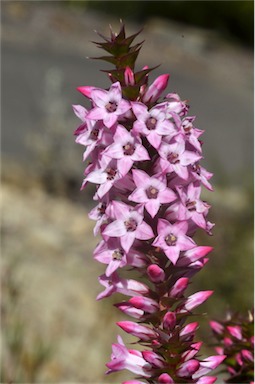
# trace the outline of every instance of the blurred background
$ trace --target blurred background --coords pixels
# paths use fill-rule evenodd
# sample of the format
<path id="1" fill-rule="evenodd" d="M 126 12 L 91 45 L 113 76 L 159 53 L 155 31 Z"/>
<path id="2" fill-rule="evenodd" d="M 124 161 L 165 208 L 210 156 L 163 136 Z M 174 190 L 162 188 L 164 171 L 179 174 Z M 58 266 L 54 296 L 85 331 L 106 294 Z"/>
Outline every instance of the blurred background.
<path id="1" fill-rule="evenodd" d="M 202 310 L 211 317 L 222 318 L 228 309 L 244 312 L 253 306 L 253 1 L 76 1 L 7 1 L 2 3 L 2 191 L 2 297 L 1 304 L 2 316 L 1 383 L 55 383 L 72 382 L 87 383 L 118 382 L 133 376 L 126 373 L 104 377 L 105 363 L 110 360 L 111 344 L 121 332 L 113 323 L 123 317 L 111 305 L 117 298 L 96 302 L 95 297 L 102 290 L 96 279 L 105 269 L 94 261 L 91 254 L 97 242 L 92 233 L 94 222 L 88 221 L 87 214 L 93 206 L 92 190 L 79 192 L 84 166 L 82 159 L 83 148 L 74 144 L 73 132 L 79 123 L 72 111 L 72 104 L 86 104 L 86 100 L 76 90 L 76 86 L 91 85 L 107 88 L 109 84 L 107 77 L 99 70 L 107 68 L 103 62 L 88 60 L 87 56 L 98 56 L 102 53 L 90 42 L 99 39 L 94 30 L 108 35 L 109 23 L 118 32 L 120 18 L 125 19 L 128 35 L 144 27 L 140 40 L 146 40 L 136 67 L 161 65 L 151 76 L 151 83 L 158 74 L 171 73 L 168 92 L 177 92 L 182 98 L 190 100 L 190 114 L 197 115 L 197 127 L 204 130 L 204 166 L 215 175 L 213 179 L 214 193 L 204 192 L 204 198 L 212 205 L 210 220 L 216 223 L 213 237 L 197 234 L 199 244 L 215 246 L 209 265 L 195 278 L 190 291 L 212 289 L 216 292 Z M 205 342 L 211 342 L 205 316 L 201 332 Z"/>

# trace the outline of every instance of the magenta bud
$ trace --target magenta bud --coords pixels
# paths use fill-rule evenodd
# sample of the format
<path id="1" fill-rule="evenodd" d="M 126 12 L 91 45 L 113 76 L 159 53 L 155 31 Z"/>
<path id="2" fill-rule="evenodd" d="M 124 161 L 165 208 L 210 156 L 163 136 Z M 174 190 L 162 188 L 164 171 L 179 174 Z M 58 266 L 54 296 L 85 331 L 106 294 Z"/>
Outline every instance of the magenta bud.
<path id="1" fill-rule="evenodd" d="M 190 338 L 191 337 L 193 337 L 195 332 L 198 327 L 199 323 L 197 322 L 193 322 L 191 323 L 186 325 L 180 332 L 180 336 L 182 340 L 186 340 Z"/>
<path id="2" fill-rule="evenodd" d="M 158 265 L 154 264 L 151 264 L 147 269 L 147 273 L 151 281 L 155 283 L 159 283 L 163 281 L 164 281 L 165 277 L 165 273 L 163 269 L 161 269 Z"/>
<path id="3" fill-rule="evenodd" d="M 193 359 L 183 363 L 177 371 L 178 372 L 176 372 L 179 377 L 187 378 L 191 376 L 199 369 L 200 365 L 200 364 L 197 360 Z"/>
<path id="4" fill-rule="evenodd" d="M 253 362 L 254 361 L 253 354 L 248 350 L 242 350 L 241 353 L 244 360 Z"/>
<path id="5" fill-rule="evenodd" d="M 135 84 L 134 72 L 132 71 L 130 67 L 127 66 L 124 73 L 125 84 L 128 86 L 132 85 L 131 86 Z"/>
<path id="6" fill-rule="evenodd" d="M 144 384 L 144 382 L 139 381 L 135 380 L 132 380 L 128 381 L 122 382 L 122 384 Z"/>
<path id="7" fill-rule="evenodd" d="M 147 341 L 153 338 L 157 338 L 157 333 L 150 328 L 146 326 L 143 326 L 133 322 L 129 321 L 122 321 L 115 323 L 120 327 L 126 332 L 135 336 L 141 339 L 142 340 Z"/>
<path id="8" fill-rule="evenodd" d="M 176 298 L 181 296 L 186 289 L 188 285 L 189 279 L 184 277 L 179 279 L 178 279 L 174 285 L 171 289 L 169 293 L 170 296 Z"/>
<path id="9" fill-rule="evenodd" d="M 217 379 L 217 377 L 209 376 L 202 376 L 204 377 L 200 377 L 197 382 L 197 384 L 213 384 Z"/>
<path id="10" fill-rule="evenodd" d="M 223 339 L 224 345 L 228 347 L 233 345 L 233 341 L 230 339 L 232 338 L 226 337 Z"/>
<path id="11" fill-rule="evenodd" d="M 143 357 L 146 361 L 152 365 L 157 368 L 163 368 L 165 364 L 165 362 L 163 358 L 159 355 L 152 351 L 149 351 L 147 350 L 142 352 Z"/>
<path id="12" fill-rule="evenodd" d="M 218 322 L 214 321 L 211 321 L 209 322 L 210 326 L 214 332 L 220 335 L 224 332 L 224 326 Z"/>
<path id="13" fill-rule="evenodd" d="M 159 309 L 159 305 L 155 300 L 145 297 L 139 296 L 135 296 L 137 297 L 132 297 L 128 302 L 136 308 L 144 311 L 150 313 L 154 313 L 158 311 Z"/>
<path id="14" fill-rule="evenodd" d="M 163 74 L 155 79 L 155 80 L 149 87 L 146 91 L 143 97 L 143 101 L 146 103 L 147 102 L 154 102 L 158 99 L 161 94 L 165 89 L 167 86 L 169 78 L 169 74 Z"/>
<path id="15" fill-rule="evenodd" d="M 167 312 L 164 317 L 163 320 L 163 328 L 170 331 L 175 327 L 176 323 L 176 316 L 174 312 Z"/>
<path id="16" fill-rule="evenodd" d="M 128 303 L 118 303 L 113 305 L 117 306 L 116 307 L 124 313 L 134 318 L 139 319 L 144 315 L 144 311 L 134 307 Z"/>
<path id="17" fill-rule="evenodd" d="M 227 329 L 231 335 L 232 336 L 239 340 L 242 340 L 242 334 L 241 327 L 237 326 L 227 326 Z"/>
<path id="18" fill-rule="evenodd" d="M 94 91 L 95 87 L 91 86 L 79 86 L 81 87 L 77 87 L 77 90 L 85 96 L 89 98 L 91 98 L 91 93 L 93 89 Z"/>
<path id="19" fill-rule="evenodd" d="M 184 308 L 188 311 L 190 311 L 198 306 L 208 299 L 213 293 L 213 291 L 209 290 L 211 291 L 201 291 L 189 296 L 184 306 Z"/>
<path id="20" fill-rule="evenodd" d="M 161 374 L 158 378 L 158 383 L 163 384 L 173 384 L 174 382 L 172 378 L 166 373 Z"/>

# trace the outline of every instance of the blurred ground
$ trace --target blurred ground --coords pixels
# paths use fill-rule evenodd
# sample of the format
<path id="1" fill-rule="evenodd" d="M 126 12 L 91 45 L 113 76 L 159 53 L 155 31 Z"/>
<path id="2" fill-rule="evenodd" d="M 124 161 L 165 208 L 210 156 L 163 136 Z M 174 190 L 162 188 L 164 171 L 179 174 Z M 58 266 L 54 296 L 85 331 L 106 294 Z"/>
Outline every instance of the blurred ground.
<path id="1" fill-rule="evenodd" d="M 71 110 L 71 104 L 84 103 L 84 99 L 74 90 L 80 85 L 110 86 L 107 78 L 98 70 L 106 67 L 102 63 L 86 60 L 85 56 L 97 56 L 101 54 L 89 41 L 97 39 L 94 29 L 107 34 L 109 22 L 118 30 L 118 20 L 101 16 L 96 13 L 63 8 L 54 2 L 12 2 L 2 3 L 2 180 L 2 289 L 3 370 L 1 382 L 82 383 L 114 382 L 129 377 L 127 372 L 120 376 L 104 377 L 105 362 L 109 360 L 111 345 L 118 332 L 113 320 L 121 315 L 111 308 L 111 300 L 97 303 L 94 298 L 101 289 L 96 278 L 105 269 L 92 261 L 92 252 L 97 240 L 92 237 L 93 224 L 87 220 L 87 212 L 93 205 L 90 191 L 80 194 L 79 187 L 82 179 L 83 165 L 81 161 L 82 150 L 73 143 L 72 132 L 78 123 Z M 253 176 L 253 133 L 252 129 L 253 109 L 253 57 L 250 51 L 222 40 L 214 33 L 155 19 L 147 21 L 142 37 L 146 39 L 139 65 L 163 63 L 154 75 L 171 72 L 168 90 L 178 92 L 182 98 L 190 100 L 191 112 L 197 115 L 198 127 L 206 130 L 204 137 L 205 166 L 214 173 L 215 194 L 204 195 L 213 206 L 213 219 L 217 224 L 213 239 L 201 238 L 204 243 L 216 246 L 216 251 L 203 276 L 193 285 L 193 289 L 215 289 L 215 294 L 206 308 L 207 312 L 215 316 L 220 315 L 228 306 L 244 310 L 252 306 L 252 203 L 251 193 Z M 131 34 L 140 28 L 130 23 L 126 28 Z"/>

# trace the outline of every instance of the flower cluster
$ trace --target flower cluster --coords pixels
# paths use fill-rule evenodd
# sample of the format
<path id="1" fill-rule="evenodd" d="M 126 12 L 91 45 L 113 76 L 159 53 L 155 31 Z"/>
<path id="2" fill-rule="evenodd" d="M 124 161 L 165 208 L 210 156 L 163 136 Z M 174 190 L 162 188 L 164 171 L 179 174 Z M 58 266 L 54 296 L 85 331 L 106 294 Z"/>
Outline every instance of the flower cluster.
<path id="1" fill-rule="evenodd" d="M 106 43 L 96 43 L 114 56 L 102 58 L 115 64 L 117 70 L 107 71 L 112 83 L 108 90 L 83 85 L 77 89 L 90 100 L 92 107 L 88 110 L 79 105 L 74 105 L 74 111 L 83 123 L 75 131 L 77 143 L 85 146 L 84 160 L 90 159 L 84 173 L 83 190 L 89 182 L 96 185 L 94 200 L 98 203 L 88 216 L 96 222 L 94 232 L 102 237 L 94 252 L 94 258 L 107 266 L 105 272 L 98 280 L 104 289 L 96 299 L 101 299 L 118 292 L 129 298 L 115 305 L 119 310 L 138 321 L 121 321 L 116 324 L 126 332 L 138 338 L 141 345 L 146 348 L 142 351 L 127 348 L 119 335 L 117 344 L 113 344 L 111 360 L 107 365 L 109 373 L 126 369 L 136 374 L 138 380 L 145 379 L 150 383 L 188 383 L 210 384 L 217 379 L 206 374 L 217 367 L 226 356 L 219 355 L 201 359 L 199 353 L 202 343 L 195 341 L 195 333 L 199 323 L 187 321 L 193 310 L 209 298 L 213 291 L 201 291 L 190 295 L 186 293 L 191 279 L 208 261 L 207 256 L 212 249 L 208 246 L 200 246 L 192 239 L 198 227 L 210 234 L 213 224 L 206 219 L 210 206 L 200 198 L 202 185 L 211 190 L 210 179 L 212 175 L 201 166 L 202 152 L 200 137 L 203 132 L 194 125 L 195 116 L 188 116 L 188 104 L 175 93 L 168 93 L 161 101 L 160 98 L 168 83 L 169 75 L 161 75 L 148 86 L 148 67 L 135 74 L 133 65 L 141 45 L 129 47 L 136 35 L 126 38 L 123 26 L 118 36 L 112 33 L 110 41 L 105 38 Z M 123 277 L 125 266 L 140 272 L 140 280 Z M 142 383 L 136 380 L 127 383 Z"/>
<path id="2" fill-rule="evenodd" d="M 253 316 L 250 312 L 246 318 L 238 314 L 233 315 L 229 314 L 226 320 L 222 321 L 211 321 L 210 325 L 215 337 L 218 341 L 215 350 L 220 355 L 226 355 L 226 359 L 224 361 L 224 365 L 228 373 L 228 378 L 224 381 L 227 383 L 253 383 L 254 377 L 254 320 Z"/>

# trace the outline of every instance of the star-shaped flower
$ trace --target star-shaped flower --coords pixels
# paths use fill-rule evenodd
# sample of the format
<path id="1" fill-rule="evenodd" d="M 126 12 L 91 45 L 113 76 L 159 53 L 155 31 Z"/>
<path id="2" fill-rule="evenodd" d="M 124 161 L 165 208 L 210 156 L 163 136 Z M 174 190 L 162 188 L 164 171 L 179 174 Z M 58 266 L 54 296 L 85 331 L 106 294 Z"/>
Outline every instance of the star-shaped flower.
<path id="1" fill-rule="evenodd" d="M 87 115 L 87 119 L 98 120 L 102 120 L 106 127 L 111 128 L 115 124 L 119 117 L 124 115 L 131 107 L 130 103 L 122 98 L 121 86 L 119 82 L 114 82 L 108 91 L 101 89 L 92 89 L 90 96 L 95 106 Z"/>
<path id="2" fill-rule="evenodd" d="M 153 243 L 154 246 L 159 247 L 163 249 L 167 257 L 171 260 L 174 265 L 179 257 L 181 251 L 185 251 L 195 247 L 196 243 L 192 239 L 186 235 L 188 228 L 188 223 L 185 221 L 178 222 L 174 224 L 170 224 L 167 220 L 163 219 L 158 219 L 158 235 Z"/>
<path id="3" fill-rule="evenodd" d="M 133 170 L 133 175 L 134 181 L 137 187 L 134 192 L 130 195 L 128 199 L 135 202 L 143 204 L 153 219 L 157 213 L 162 203 L 169 203 L 176 200 L 176 195 L 171 189 L 167 188 L 166 183 L 160 180 L 158 176 L 151 177 L 145 172 L 141 170 Z"/>

